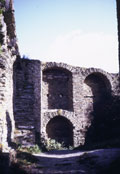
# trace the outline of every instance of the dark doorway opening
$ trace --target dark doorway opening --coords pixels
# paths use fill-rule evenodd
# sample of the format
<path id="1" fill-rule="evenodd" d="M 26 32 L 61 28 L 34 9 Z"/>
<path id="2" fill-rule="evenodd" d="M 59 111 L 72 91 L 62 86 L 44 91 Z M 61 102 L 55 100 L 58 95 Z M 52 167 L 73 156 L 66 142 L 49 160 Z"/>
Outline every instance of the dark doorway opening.
<path id="1" fill-rule="evenodd" d="M 48 138 L 56 140 L 56 142 L 63 143 L 65 147 L 68 147 L 73 145 L 73 126 L 71 122 L 67 119 L 62 116 L 57 116 L 55 117 L 49 121 L 47 125 L 46 130 L 48 137 Z"/>
<path id="2" fill-rule="evenodd" d="M 87 86 L 87 98 L 85 98 L 86 102 L 89 105 L 87 106 L 86 107 L 86 115 L 91 123 L 91 125 L 87 131 L 86 133 L 86 137 L 85 139 L 86 143 L 85 143 L 86 145 L 90 144 L 97 143 L 104 141 L 110 137 L 111 135 L 109 126 L 111 117 L 111 113 L 110 111 L 113 104 L 111 93 L 111 85 L 109 80 L 104 74 L 97 72 L 99 73 L 95 72 L 97 73 L 93 73 L 86 77 L 85 82 L 85 83 Z"/>
<path id="3" fill-rule="evenodd" d="M 93 98 L 94 105 L 94 107 L 97 102 L 97 104 L 100 103 L 102 100 L 102 102 L 108 99 L 108 98 L 111 94 L 111 86 L 109 81 L 103 74 L 99 73 L 94 73 L 90 74 L 87 78 L 86 76 L 85 82 L 89 89 L 88 92 L 88 96 Z"/>

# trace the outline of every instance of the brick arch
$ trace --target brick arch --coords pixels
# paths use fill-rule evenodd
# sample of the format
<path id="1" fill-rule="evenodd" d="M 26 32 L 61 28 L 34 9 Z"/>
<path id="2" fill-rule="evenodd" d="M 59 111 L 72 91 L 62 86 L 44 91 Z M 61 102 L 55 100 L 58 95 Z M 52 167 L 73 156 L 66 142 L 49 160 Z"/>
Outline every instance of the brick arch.
<path id="1" fill-rule="evenodd" d="M 43 79 L 42 77 L 43 85 L 43 92 L 42 90 L 43 98 L 43 105 L 44 109 L 59 109 L 72 110 L 73 106 L 72 101 L 72 73 L 69 71 L 63 68 L 53 67 L 54 68 L 50 68 L 43 70 Z"/>
<path id="2" fill-rule="evenodd" d="M 94 99 L 94 102 L 97 102 L 104 98 L 105 99 L 109 98 L 107 97 L 111 95 L 111 86 L 110 82 L 107 77 L 103 74 L 99 72 L 95 72 L 90 74 L 85 78 L 84 82 L 86 85 L 86 91 L 88 98 L 90 97 Z"/>
<path id="3" fill-rule="evenodd" d="M 56 140 L 56 142 L 62 143 L 67 147 L 72 146 L 73 144 L 73 125 L 68 119 L 63 116 L 58 116 L 60 115 L 56 116 L 50 120 L 46 126 L 46 131 L 48 138 Z"/>

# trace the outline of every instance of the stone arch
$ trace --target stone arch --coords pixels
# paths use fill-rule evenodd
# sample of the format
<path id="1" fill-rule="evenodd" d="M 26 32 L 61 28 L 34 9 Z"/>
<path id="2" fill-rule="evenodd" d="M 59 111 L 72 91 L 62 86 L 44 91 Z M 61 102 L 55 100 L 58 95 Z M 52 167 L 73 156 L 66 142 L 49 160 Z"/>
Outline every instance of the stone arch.
<path id="1" fill-rule="evenodd" d="M 66 118 L 62 116 L 59 116 L 59 115 L 51 119 L 48 123 L 46 127 L 46 131 L 48 138 L 53 139 L 60 143 L 62 143 L 67 147 L 72 146 L 73 144 L 73 126 L 71 122 Z"/>
<path id="2" fill-rule="evenodd" d="M 92 98 L 93 99 L 95 103 L 100 101 L 102 100 L 103 102 L 103 98 L 105 101 L 111 94 L 111 85 L 108 79 L 104 74 L 97 72 L 93 73 L 92 73 L 87 76 L 84 81 L 86 88 L 85 88 L 87 96 L 86 94 L 87 99 L 88 98 Z"/>
<path id="3" fill-rule="evenodd" d="M 46 109 L 59 109 L 72 110 L 73 106 L 72 101 L 72 76 L 71 72 L 65 69 L 56 67 L 58 68 L 53 67 L 55 68 L 49 68 L 44 70 L 43 73 L 43 86 L 42 90 L 43 108 Z"/>

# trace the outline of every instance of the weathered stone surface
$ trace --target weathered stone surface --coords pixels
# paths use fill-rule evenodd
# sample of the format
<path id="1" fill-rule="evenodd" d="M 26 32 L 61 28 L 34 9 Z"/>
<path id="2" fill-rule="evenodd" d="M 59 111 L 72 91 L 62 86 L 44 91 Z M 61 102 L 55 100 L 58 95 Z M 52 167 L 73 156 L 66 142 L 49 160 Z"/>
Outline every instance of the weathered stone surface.
<path id="1" fill-rule="evenodd" d="M 53 62 L 48 62 L 44 63 L 34 60 L 30 60 L 22 59 L 18 62 L 16 62 L 14 69 L 14 113 L 16 126 L 19 130 L 22 125 L 24 130 L 29 130 L 29 126 L 33 126 L 34 139 L 40 142 L 41 140 L 46 142 L 48 138 L 55 138 L 57 142 L 62 139 L 66 142 L 68 137 L 61 137 L 60 131 L 63 124 L 68 125 L 72 125 L 67 127 L 69 127 L 71 133 L 71 137 L 72 145 L 76 147 L 87 143 L 91 143 L 97 141 L 105 140 L 107 138 L 112 138 L 114 131 L 118 131 L 118 125 L 116 128 L 116 122 L 111 132 L 110 128 L 109 123 L 113 121 L 114 116 L 118 118 L 120 112 L 113 114 L 116 107 L 116 105 L 113 100 L 113 99 L 118 101 L 117 96 L 119 95 L 118 84 L 118 74 L 111 74 L 99 69 L 93 68 L 88 69 L 84 68 L 70 66 L 66 64 Z M 60 124 L 54 122 L 58 117 L 61 118 Z M 68 132 L 65 128 L 64 133 L 69 136 Z M 49 131 L 54 132 L 50 137 Z M 50 121 L 53 127 L 49 125 Z M 103 134 L 105 130 L 106 134 Z M 53 125 L 56 124 L 56 127 Z"/>
<path id="2" fill-rule="evenodd" d="M 14 62 L 19 54 L 19 53 L 16 40 L 15 27 L 14 15 L 12 6 L 11 5 L 12 2 L 10 0 L 6 9 L 6 0 L 5 3 L 1 1 L 0 8 L 4 8 L 6 10 L 1 14 L 0 15 L 0 143 L 3 150 L 5 150 L 7 146 L 13 138 L 14 136 L 14 131 L 15 125 L 14 125 L 13 106 L 13 66 Z M 13 30 L 11 31 L 11 27 L 8 26 L 12 26 L 15 29 Z M 10 48 L 9 45 L 11 42 L 12 46 Z M 12 32 L 12 36 L 10 33 Z M 13 45 L 13 41 L 14 39 L 14 43 Z"/>

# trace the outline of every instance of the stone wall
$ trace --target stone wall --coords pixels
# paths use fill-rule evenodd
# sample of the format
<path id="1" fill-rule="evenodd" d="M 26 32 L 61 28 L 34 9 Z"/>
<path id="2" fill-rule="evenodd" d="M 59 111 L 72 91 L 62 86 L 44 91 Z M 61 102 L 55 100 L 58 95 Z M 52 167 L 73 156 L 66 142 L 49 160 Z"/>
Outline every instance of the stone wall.
<path id="1" fill-rule="evenodd" d="M 41 110 L 41 126 L 42 130 L 41 135 L 42 133 L 43 139 L 47 140 L 48 137 L 51 138 L 47 133 L 46 128 L 52 119 L 58 116 L 60 116 L 69 119 L 67 120 L 73 124 L 73 146 L 77 146 L 81 145 L 85 143 L 88 131 L 93 123 L 95 119 L 94 117 L 97 117 L 100 109 L 105 110 L 106 106 L 110 100 L 112 96 L 116 94 L 114 93 L 117 93 L 116 87 L 118 83 L 118 75 L 116 74 L 111 74 L 99 69 L 92 68 L 88 69 L 85 68 L 75 67 L 60 63 L 50 62 L 51 63 L 42 64 L 42 72 L 43 77 L 42 82 L 42 105 L 43 103 Z M 63 96 L 68 93 L 65 91 L 69 91 L 69 87 L 70 88 L 71 94 L 70 96 L 73 107 L 69 108 L 64 108 L 61 104 L 61 107 L 58 107 L 58 103 L 61 102 L 59 98 L 62 92 Z M 63 81 L 64 77 L 64 73 L 62 74 L 62 72 L 66 72 L 64 71 L 67 71 L 72 74 L 70 83 L 66 89 L 66 81 L 63 82 L 63 85 L 59 84 L 55 78 L 59 79 L 59 76 Z M 57 104 L 54 104 L 54 107 L 50 108 L 47 105 L 48 105 L 46 101 L 47 101 L 49 96 L 54 97 L 54 93 L 56 95 L 55 100 Z M 101 125 L 104 122 L 103 115 L 105 115 L 104 110 L 101 117 Z M 51 90 L 47 89 L 51 87 L 50 83 L 52 84 L 52 88 L 54 92 L 51 96 Z M 61 77 L 59 74 L 57 78 L 58 71 L 60 72 L 61 70 Z M 94 130 L 89 132 L 93 132 L 93 134 L 95 134 Z M 53 127 L 53 132 L 55 131 Z M 51 73 L 53 70 L 53 74 Z M 96 122 L 96 124 L 100 124 L 98 123 Z M 55 138 L 58 139 L 58 137 Z M 61 92 L 60 90 L 61 87 Z M 57 82 L 57 86 L 56 85 Z M 46 104 L 46 108 L 45 107 Z"/>
<path id="2" fill-rule="evenodd" d="M 9 1 L 7 7 L 6 6 L 6 1 L 0 1 L 0 7 L 1 11 L 0 18 L 0 141 L 1 147 L 2 147 L 4 151 L 5 149 L 14 137 L 14 132 L 15 124 L 14 126 L 13 107 L 13 64 L 16 59 L 19 55 L 19 53 L 17 45 L 16 35 L 15 30 L 15 26 L 14 13 L 12 5 L 12 1 Z"/>
<path id="3" fill-rule="evenodd" d="M 42 63 L 36 60 L 31 60 L 21 59 L 14 64 L 14 113 L 16 129 L 16 136 L 22 144 L 27 145 L 38 143 L 41 141 L 47 142 L 47 138 L 54 138 L 59 142 L 63 141 L 67 146 L 72 145 L 76 147 L 80 145 L 88 144 L 93 142 L 105 140 L 113 137 L 115 131 L 118 131 L 118 127 L 119 126 L 115 127 L 119 120 L 119 115 L 120 111 L 117 109 L 118 113 L 114 113 L 117 107 L 116 103 L 119 103 L 118 91 L 118 74 L 111 74 L 99 69 L 91 68 L 88 69 L 79 67 L 75 67 L 67 65 L 67 64 L 51 62 L 47 63 Z M 109 124 L 114 121 L 114 126 L 111 131 Z M 65 124 L 65 130 L 63 127 Z M 64 134 L 61 134 L 63 130 Z"/>
<path id="4" fill-rule="evenodd" d="M 16 129 L 16 138 L 19 139 L 20 142 L 18 143 L 21 143 L 25 145 L 34 144 L 35 142 L 35 132 L 40 134 L 40 88 L 40 63 L 39 61 L 35 61 L 23 59 L 20 60 L 15 62 L 14 67 L 14 114 Z"/>

